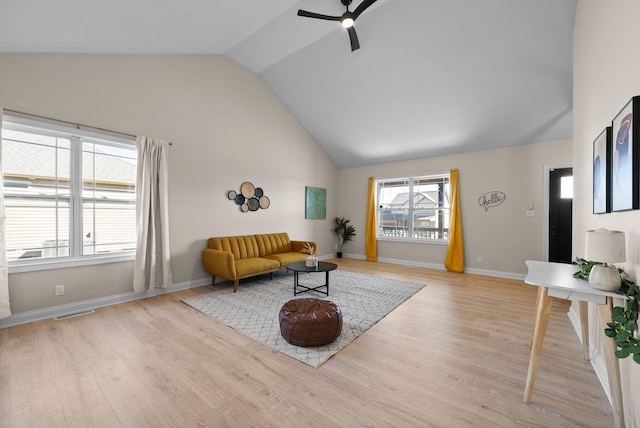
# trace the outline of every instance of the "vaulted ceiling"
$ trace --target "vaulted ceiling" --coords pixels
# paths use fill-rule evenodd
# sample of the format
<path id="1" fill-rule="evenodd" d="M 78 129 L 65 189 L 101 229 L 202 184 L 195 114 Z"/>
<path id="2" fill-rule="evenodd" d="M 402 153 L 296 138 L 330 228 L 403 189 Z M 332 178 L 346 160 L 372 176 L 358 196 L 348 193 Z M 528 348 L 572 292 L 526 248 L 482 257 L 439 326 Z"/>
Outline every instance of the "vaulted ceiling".
<path id="1" fill-rule="evenodd" d="M 170 53 L 223 54 L 258 73 L 340 168 L 572 138 L 572 34 L 576 0 L 379 0 L 359 17 L 355 25 L 362 48 L 351 53 L 347 32 L 336 22 L 297 17 L 298 8 L 328 15 L 341 15 L 345 10 L 339 0 L 182 0 L 178 2 L 163 0 L 0 0 L 0 52 L 87 53 Z M 351 11 L 361 2 L 354 0 Z"/>

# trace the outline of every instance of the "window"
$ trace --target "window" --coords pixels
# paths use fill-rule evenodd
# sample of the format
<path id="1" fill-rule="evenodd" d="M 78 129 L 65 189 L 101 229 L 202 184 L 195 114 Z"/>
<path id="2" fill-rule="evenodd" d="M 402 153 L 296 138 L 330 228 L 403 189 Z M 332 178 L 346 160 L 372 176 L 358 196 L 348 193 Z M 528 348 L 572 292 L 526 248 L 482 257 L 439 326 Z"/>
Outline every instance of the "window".
<path id="1" fill-rule="evenodd" d="M 137 154 L 134 140 L 104 134 L 70 128 L 54 124 L 5 115 L 2 132 L 2 159 L 6 220 L 6 235 L 7 257 L 10 267 L 39 264 L 57 262 L 96 260 L 135 251 L 136 234 L 135 187 Z"/>
<path id="2" fill-rule="evenodd" d="M 563 176 L 560 183 L 561 187 L 561 193 L 560 197 L 563 199 L 573 199 L 573 176 Z"/>
<path id="3" fill-rule="evenodd" d="M 378 239 L 396 239 L 416 241 L 439 241 L 448 240 L 449 236 L 450 208 L 450 193 L 449 174 L 443 174 L 381 179 L 376 181 Z"/>

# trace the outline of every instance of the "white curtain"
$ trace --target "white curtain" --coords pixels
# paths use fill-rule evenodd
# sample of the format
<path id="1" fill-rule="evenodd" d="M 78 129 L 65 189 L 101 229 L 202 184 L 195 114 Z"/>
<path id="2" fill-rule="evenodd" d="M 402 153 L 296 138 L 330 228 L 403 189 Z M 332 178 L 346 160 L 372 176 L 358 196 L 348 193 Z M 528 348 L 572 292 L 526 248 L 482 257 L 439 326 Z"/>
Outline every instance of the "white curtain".
<path id="1" fill-rule="evenodd" d="M 10 307 L 8 281 L 8 272 L 6 252 L 5 232 L 6 218 L 4 203 L 3 181 L 2 158 L 2 109 L 0 106 L 0 319 L 5 318 L 11 315 Z"/>
<path id="2" fill-rule="evenodd" d="M 136 190 L 137 243 L 133 282 L 134 292 L 142 292 L 157 287 L 166 288 L 172 284 L 172 277 L 170 263 L 169 228 L 168 209 L 168 160 L 169 142 L 138 135 L 137 142 L 138 164 Z"/>

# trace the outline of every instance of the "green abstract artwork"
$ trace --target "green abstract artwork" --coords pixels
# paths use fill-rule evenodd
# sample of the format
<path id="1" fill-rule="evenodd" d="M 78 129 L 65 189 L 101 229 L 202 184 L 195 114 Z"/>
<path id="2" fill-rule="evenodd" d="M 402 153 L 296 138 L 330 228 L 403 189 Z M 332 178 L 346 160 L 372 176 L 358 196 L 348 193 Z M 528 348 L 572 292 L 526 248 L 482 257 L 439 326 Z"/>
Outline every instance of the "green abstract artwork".
<path id="1" fill-rule="evenodd" d="M 306 186 L 306 200 L 305 219 L 326 219 L 326 189 Z"/>

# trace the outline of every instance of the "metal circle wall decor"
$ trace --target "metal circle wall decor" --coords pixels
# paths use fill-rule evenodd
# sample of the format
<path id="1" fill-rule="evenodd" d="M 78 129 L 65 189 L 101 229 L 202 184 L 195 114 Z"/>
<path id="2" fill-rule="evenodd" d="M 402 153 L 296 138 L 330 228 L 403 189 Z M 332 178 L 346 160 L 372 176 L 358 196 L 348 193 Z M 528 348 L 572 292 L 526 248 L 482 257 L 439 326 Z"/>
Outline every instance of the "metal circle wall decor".
<path id="1" fill-rule="evenodd" d="M 253 184 L 249 182 L 243 182 L 240 188 L 242 195 L 246 198 L 248 199 L 253 197 L 255 192 L 255 188 Z"/>
<path id="2" fill-rule="evenodd" d="M 264 194 L 264 190 L 260 187 L 256 187 L 250 182 L 244 182 L 240 185 L 239 192 L 232 190 L 227 191 L 226 195 L 228 199 L 234 201 L 239 208 L 241 212 L 250 212 L 257 211 L 260 209 L 267 209 L 270 205 L 270 199 Z"/>
<path id="3" fill-rule="evenodd" d="M 257 211 L 259 208 L 259 202 L 257 198 L 253 197 L 249 199 L 248 199 L 247 203 L 250 211 Z"/>
<path id="4" fill-rule="evenodd" d="M 259 204 L 260 208 L 265 209 L 266 209 L 269 207 L 270 203 L 270 201 L 268 197 L 264 195 L 259 198 Z"/>

